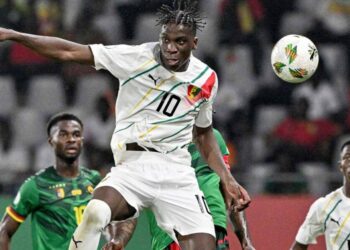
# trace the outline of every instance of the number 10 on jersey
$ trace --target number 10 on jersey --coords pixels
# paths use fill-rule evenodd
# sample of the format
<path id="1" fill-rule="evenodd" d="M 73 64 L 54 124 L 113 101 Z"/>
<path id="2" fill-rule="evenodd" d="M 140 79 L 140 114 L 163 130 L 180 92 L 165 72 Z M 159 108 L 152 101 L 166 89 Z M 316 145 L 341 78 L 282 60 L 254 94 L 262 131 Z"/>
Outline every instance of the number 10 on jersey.
<path id="1" fill-rule="evenodd" d="M 181 99 L 177 96 L 172 94 L 170 96 L 169 93 L 165 93 L 162 98 L 156 110 L 157 111 L 162 113 L 170 117 L 174 114 L 179 104 Z M 164 109 L 163 107 L 164 105 Z"/>

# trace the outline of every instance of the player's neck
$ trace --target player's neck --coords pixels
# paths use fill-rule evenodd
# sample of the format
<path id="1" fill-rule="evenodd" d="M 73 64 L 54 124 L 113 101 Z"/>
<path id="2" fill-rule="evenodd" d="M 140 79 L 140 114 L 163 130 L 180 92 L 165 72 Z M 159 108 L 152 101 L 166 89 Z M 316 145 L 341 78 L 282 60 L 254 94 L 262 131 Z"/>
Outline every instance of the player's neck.
<path id="1" fill-rule="evenodd" d="M 346 197 L 350 198 L 350 183 L 345 181 L 343 188 L 343 192 Z"/>
<path id="2" fill-rule="evenodd" d="M 57 174 L 65 178 L 74 178 L 78 176 L 79 174 L 79 167 L 78 160 L 76 160 L 73 162 L 66 162 L 58 159 L 57 158 L 55 167 Z"/>

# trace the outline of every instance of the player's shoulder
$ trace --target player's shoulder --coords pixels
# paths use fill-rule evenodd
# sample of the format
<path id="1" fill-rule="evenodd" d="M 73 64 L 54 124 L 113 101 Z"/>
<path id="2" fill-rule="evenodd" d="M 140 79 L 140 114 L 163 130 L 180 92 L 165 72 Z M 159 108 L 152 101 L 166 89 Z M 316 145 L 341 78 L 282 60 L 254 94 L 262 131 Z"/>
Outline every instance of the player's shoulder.
<path id="1" fill-rule="evenodd" d="M 317 199 L 312 205 L 313 208 L 323 209 L 332 208 L 343 199 L 342 190 L 343 189 L 339 188 L 331 192 L 324 196 Z"/>
<path id="2" fill-rule="evenodd" d="M 99 175 L 99 172 L 95 170 L 91 169 L 88 168 L 84 166 L 81 166 L 79 167 L 81 172 L 82 173 L 86 175 L 90 175 L 92 176 Z"/>
<path id="3" fill-rule="evenodd" d="M 339 188 L 331 192 L 324 196 L 324 199 L 327 201 L 333 200 L 337 201 L 343 198 L 343 195 L 342 188 Z"/>
<path id="4" fill-rule="evenodd" d="M 147 43 L 144 43 L 136 45 L 124 44 L 112 45 L 108 45 L 104 46 L 106 50 L 112 50 L 110 51 L 117 50 L 118 52 L 119 53 L 127 54 L 134 53 L 147 53 L 151 55 L 152 55 L 153 51 L 153 50 L 157 44 L 157 42 L 151 42 Z"/>
<path id="5" fill-rule="evenodd" d="M 200 74 L 206 73 L 210 75 L 211 74 L 215 74 L 216 77 L 216 73 L 214 69 L 213 69 L 207 64 L 198 58 L 193 55 L 192 55 L 190 59 L 191 61 L 190 66 L 192 67 L 189 69 L 195 73 Z"/>
<path id="6" fill-rule="evenodd" d="M 43 179 L 50 178 L 55 171 L 53 166 L 48 166 L 50 167 L 47 167 L 36 172 L 31 176 L 27 179 L 33 179 L 35 181 L 39 179 Z"/>
<path id="7" fill-rule="evenodd" d="M 85 178 L 86 178 L 94 182 L 99 182 L 101 179 L 100 173 L 98 171 L 87 168 L 83 166 L 80 166 L 81 175 Z"/>
<path id="8" fill-rule="evenodd" d="M 35 190 L 39 183 L 46 182 L 46 181 L 48 178 L 48 169 L 50 168 L 47 168 L 40 170 L 27 178 L 21 185 L 21 190 L 33 190 L 31 191 L 32 193 L 34 189 Z"/>

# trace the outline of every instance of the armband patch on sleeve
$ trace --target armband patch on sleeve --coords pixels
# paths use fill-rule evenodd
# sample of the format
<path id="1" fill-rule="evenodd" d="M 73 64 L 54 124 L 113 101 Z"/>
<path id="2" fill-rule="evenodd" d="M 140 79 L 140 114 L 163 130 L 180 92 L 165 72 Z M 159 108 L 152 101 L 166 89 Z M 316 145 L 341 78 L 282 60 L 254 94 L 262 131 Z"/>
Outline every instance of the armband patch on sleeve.
<path id="1" fill-rule="evenodd" d="M 24 216 L 18 214 L 12 207 L 8 206 L 6 209 L 6 213 L 13 219 L 17 222 L 21 223 L 24 222 L 25 218 Z"/>

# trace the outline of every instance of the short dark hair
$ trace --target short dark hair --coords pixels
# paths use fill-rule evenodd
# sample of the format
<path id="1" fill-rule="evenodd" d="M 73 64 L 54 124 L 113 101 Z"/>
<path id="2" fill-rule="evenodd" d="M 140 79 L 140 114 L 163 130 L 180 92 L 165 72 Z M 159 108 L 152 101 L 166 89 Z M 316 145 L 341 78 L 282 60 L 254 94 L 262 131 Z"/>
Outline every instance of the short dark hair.
<path id="1" fill-rule="evenodd" d="M 350 140 L 346 140 L 348 141 L 345 141 L 342 145 L 340 149 L 340 152 L 342 152 L 344 148 L 350 145 Z"/>
<path id="2" fill-rule="evenodd" d="M 50 118 L 47 124 L 47 135 L 50 136 L 51 128 L 57 124 L 58 122 L 63 121 L 69 120 L 73 120 L 79 123 L 82 129 L 83 129 L 83 124 L 81 120 L 75 115 L 70 113 L 59 113 L 57 114 L 56 114 Z"/>
<path id="3" fill-rule="evenodd" d="M 198 9 L 198 1 L 194 0 L 173 0 L 173 6 L 171 6 L 164 4 L 160 7 L 157 13 L 158 18 L 157 21 L 157 25 L 162 25 L 172 23 L 174 23 L 178 25 L 181 24 L 189 26 L 192 30 L 195 35 L 197 30 L 202 30 L 205 26 L 206 23 L 204 22 Z"/>

